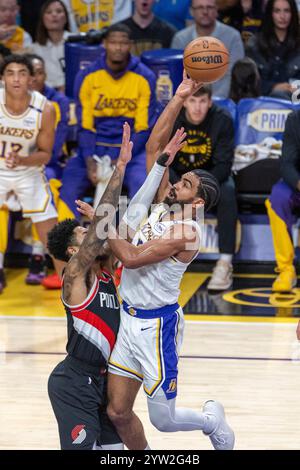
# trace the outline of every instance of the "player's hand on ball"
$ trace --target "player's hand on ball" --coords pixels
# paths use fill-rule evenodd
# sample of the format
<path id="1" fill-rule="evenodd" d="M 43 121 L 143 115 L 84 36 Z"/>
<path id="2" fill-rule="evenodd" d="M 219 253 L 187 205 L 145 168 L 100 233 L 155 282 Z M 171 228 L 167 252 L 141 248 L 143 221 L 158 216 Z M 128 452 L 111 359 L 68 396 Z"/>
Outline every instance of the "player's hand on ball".
<path id="1" fill-rule="evenodd" d="M 124 166 L 126 166 L 129 161 L 131 160 L 132 156 L 132 152 L 133 144 L 131 140 L 130 142 L 131 130 L 129 125 L 126 121 L 123 126 L 123 132 L 122 143 L 120 152 L 117 164 L 117 167 Z"/>
<path id="2" fill-rule="evenodd" d="M 196 81 L 191 79 L 192 78 L 188 78 L 187 73 L 184 68 L 183 77 L 183 79 L 176 91 L 176 95 L 180 97 L 180 98 L 184 100 L 191 96 L 199 90 L 203 85 L 203 83 L 197 82 Z"/>
<path id="3" fill-rule="evenodd" d="M 78 212 L 87 217 L 91 220 L 93 219 L 95 212 L 94 208 L 92 206 L 85 202 L 80 200 L 76 200 L 75 203 L 76 203 Z"/>
<path id="4" fill-rule="evenodd" d="M 163 151 L 163 154 L 167 154 L 169 155 L 169 159 L 167 161 L 165 165 L 169 167 L 172 163 L 178 151 L 182 149 L 186 143 L 185 139 L 187 135 L 184 128 L 182 127 L 178 129 Z"/>

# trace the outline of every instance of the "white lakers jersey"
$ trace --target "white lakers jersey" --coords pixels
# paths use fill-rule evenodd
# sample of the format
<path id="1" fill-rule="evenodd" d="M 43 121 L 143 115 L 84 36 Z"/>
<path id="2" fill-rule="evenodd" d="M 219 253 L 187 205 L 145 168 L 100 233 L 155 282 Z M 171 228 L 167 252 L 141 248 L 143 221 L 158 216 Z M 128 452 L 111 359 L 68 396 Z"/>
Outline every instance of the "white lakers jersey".
<path id="1" fill-rule="evenodd" d="M 174 256 L 158 263 L 135 269 L 123 269 L 120 287 L 120 292 L 121 298 L 134 307 L 147 310 L 177 303 L 180 292 L 179 288 L 182 277 L 187 268 L 190 263 L 184 263 L 178 260 Z M 192 220 L 178 221 L 162 220 L 166 212 L 164 204 L 158 204 L 146 222 L 135 235 L 132 243 L 135 245 L 143 244 L 151 240 L 159 238 L 174 225 L 179 223 L 189 224 L 196 228 L 200 238 L 200 228 L 196 222 Z"/>
<path id="2" fill-rule="evenodd" d="M 14 173 L 29 168 L 25 166 L 19 166 L 14 169 L 8 169 L 5 165 L 5 157 L 8 157 L 11 151 L 17 152 L 22 157 L 27 157 L 37 149 L 36 143 L 37 137 L 41 127 L 42 115 L 43 110 L 47 101 L 46 97 L 35 91 L 31 91 L 31 101 L 26 111 L 21 115 L 13 115 L 8 112 L 5 105 L 5 90 L 3 87 L 0 91 L 0 170 Z"/>

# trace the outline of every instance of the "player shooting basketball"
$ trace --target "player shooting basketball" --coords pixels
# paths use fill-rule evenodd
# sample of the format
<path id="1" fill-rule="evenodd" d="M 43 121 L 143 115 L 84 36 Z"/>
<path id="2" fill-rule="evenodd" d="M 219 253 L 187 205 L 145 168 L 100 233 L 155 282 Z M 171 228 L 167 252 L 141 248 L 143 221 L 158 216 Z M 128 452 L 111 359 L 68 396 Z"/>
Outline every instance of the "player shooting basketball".
<path id="1" fill-rule="evenodd" d="M 200 85 L 185 76 L 183 81 L 155 125 L 147 146 L 149 163 L 154 165 L 141 189 L 134 197 L 124 218 L 131 229 L 137 231 L 131 243 L 113 234 L 109 241 L 112 250 L 125 266 L 121 277 L 120 294 L 122 299 L 121 314 L 121 325 L 116 344 L 109 361 L 109 400 L 108 413 L 128 449 L 145 449 L 147 443 L 142 431 L 142 424 L 132 410 L 135 399 L 142 383 L 146 393 L 150 420 L 157 429 L 166 432 L 201 430 L 209 436 L 215 449 L 224 450 L 232 449 L 234 445 L 234 433 L 226 422 L 222 405 L 215 401 L 206 401 L 202 413 L 195 410 L 176 407 L 178 364 L 178 355 L 182 340 L 183 326 L 183 313 L 178 304 L 179 284 L 186 269 L 198 253 L 201 235 L 197 219 L 197 212 L 203 208 L 207 210 L 217 203 L 219 195 L 219 184 L 212 175 L 202 170 L 197 170 L 184 174 L 181 180 L 172 187 L 168 184 L 167 170 L 160 165 L 169 165 L 171 150 L 166 146 L 165 162 L 160 154 L 169 140 L 175 120 L 186 98 L 194 94 Z M 149 208 L 158 189 L 158 202 L 145 223 L 140 226 L 141 220 L 131 208 L 136 204 Z M 183 130 L 177 132 L 178 140 L 183 139 Z M 158 164 L 154 163 L 159 155 Z M 167 205 L 173 205 L 171 211 Z"/>

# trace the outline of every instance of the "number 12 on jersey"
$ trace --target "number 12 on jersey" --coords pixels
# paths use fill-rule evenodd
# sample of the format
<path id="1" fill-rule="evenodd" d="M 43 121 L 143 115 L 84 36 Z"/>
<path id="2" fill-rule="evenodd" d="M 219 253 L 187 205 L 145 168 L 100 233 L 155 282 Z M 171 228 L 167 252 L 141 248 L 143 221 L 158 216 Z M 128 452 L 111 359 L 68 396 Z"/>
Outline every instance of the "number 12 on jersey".
<path id="1" fill-rule="evenodd" d="M 4 158 L 8 156 L 12 152 L 17 153 L 21 150 L 23 146 L 21 144 L 17 143 L 13 143 L 5 141 L 0 141 L 0 158 Z"/>

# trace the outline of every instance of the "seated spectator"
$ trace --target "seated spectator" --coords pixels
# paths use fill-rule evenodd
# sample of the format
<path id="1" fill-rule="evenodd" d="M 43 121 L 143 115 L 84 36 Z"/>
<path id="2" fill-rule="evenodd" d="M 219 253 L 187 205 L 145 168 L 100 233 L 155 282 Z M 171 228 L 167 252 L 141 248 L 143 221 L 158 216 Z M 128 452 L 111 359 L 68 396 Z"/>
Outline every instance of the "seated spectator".
<path id="1" fill-rule="evenodd" d="M 32 43 L 31 37 L 24 29 L 17 25 L 17 17 L 19 10 L 19 8 L 17 0 L 0 0 L 0 43 L 11 50 L 13 53 L 18 52 L 22 52 L 29 47 Z"/>
<path id="2" fill-rule="evenodd" d="M 47 82 L 50 86 L 64 92 L 65 82 L 64 43 L 69 34 L 69 25 L 68 14 L 64 3 L 60 0 L 48 0 L 42 7 L 39 21 L 37 29 L 37 39 L 32 47 L 32 51 L 36 54 L 46 59 L 46 66 Z"/>
<path id="3" fill-rule="evenodd" d="M 255 98 L 260 96 L 260 76 L 257 67 L 255 63 L 251 58 L 246 57 L 240 60 L 235 63 L 232 70 L 231 79 L 231 85 L 229 97 L 237 104 L 241 99 L 246 98 Z"/>
<path id="4" fill-rule="evenodd" d="M 247 45 L 246 54 L 254 60 L 258 67 L 262 83 L 262 94 L 275 96 L 286 99 L 290 99 L 293 89 L 291 83 L 295 80 L 299 80 L 300 76 L 300 34 L 298 14 L 295 0 L 270 0 L 267 4 L 261 31 L 257 36 L 250 39 Z"/>
<path id="5" fill-rule="evenodd" d="M 121 22 L 130 28 L 133 45 L 131 49 L 132 54 L 136 55 L 140 55 L 145 51 L 163 48 L 169 48 L 173 37 L 177 30 L 167 23 L 154 16 L 152 9 L 155 0 L 134 0 L 135 8 L 133 16 Z"/>
<path id="6" fill-rule="evenodd" d="M 223 23 L 233 27 L 240 31 L 244 43 L 247 43 L 250 37 L 256 34 L 259 30 L 262 22 L 263 12 L 263 5 L 261 0 L 238 0 L 234 6 L 220 10 L 219 8 L 219 18 Z"/>
<path id="7" fill-rule="evenodd" d="M 86 32 L 92 29 L 98 30 L 124 20 L 132 14 L 132 0 L 106 0 L 108 1 L 98 0 L 81 1 L 77 0 L 63 0 L 66 6 L 70 20 L 71 32 Z"/>
<path id="8" fill-rule="evenodd" d="M 182 29 L 189 25 L 193 19 L 190 13 L 191 0 L 156 0 L 153 9 L 153 13 L 158 17 L 174 26 L 178 30 Z"/>
<path id="9" fill-rule="evenodd" d="M 272 232 L 274 249 L 278 275 L 272 286 L 272 290 L 276 292 L 289 292 L 296 286 L 297 282 L 296 272 L 293 264 L 295 254 L 292 233 L 292 226 L 296 220 L 294 210 L 300 208 L 300 136 L 299 132 L 300 126 L 300 111 L 294 111 L 287 118 L 285 130 L 283 138 L 283 144 L 281 160 L 281 172 L 282 180 L 273 186 L 270 198 L 266 202 Z"/>
<path id="10" fill-rule="evenodd" d="M 228 49 L 230 56 L 230 64 L 227 73 L 223 78 L 212 85 L 213 94 L 222 97 L 227 98 L 229 94 L 231 74 L 231 69 L 236 61 L 244 57 L 244 47 L 239 32 L 233 28 L 217 21 L 217 9 L 216 0 L 192 0 L 192 13 L 195 20 L 195 24 L 176 33 L 172 42 L 172 47 L 175 48 L 184 49 L 189 42 L 201 36 L 212 36 L 222 41 Z"/>
<path id="11" fill-rule="evenodd" d="M 175 123 L 173 133 L 183 126 L 187 134 L 185 146 L 178 152 L 170 169 L 170 180 L 173 184 L 177 182 L 183 174 L 190 170 L 201 169 L 209 171 L 216 177 L 220 184 L 221 193 L 220 200 L 216 208 L 217 213 L 220 257 L 214 270 L 210 281 L 207 287 L 211 290 L 226 290 L 232 285 L 232 259 L 235 248 L 237 213 L 237 206 L 234 183 L 231 173 L 234 151 L 234 127 L 233 120 L 227 111 L 213 104 L 211 97 L 211 87 L 204 86 L 191 97 L 185 100 L 184 105 Z"/>

